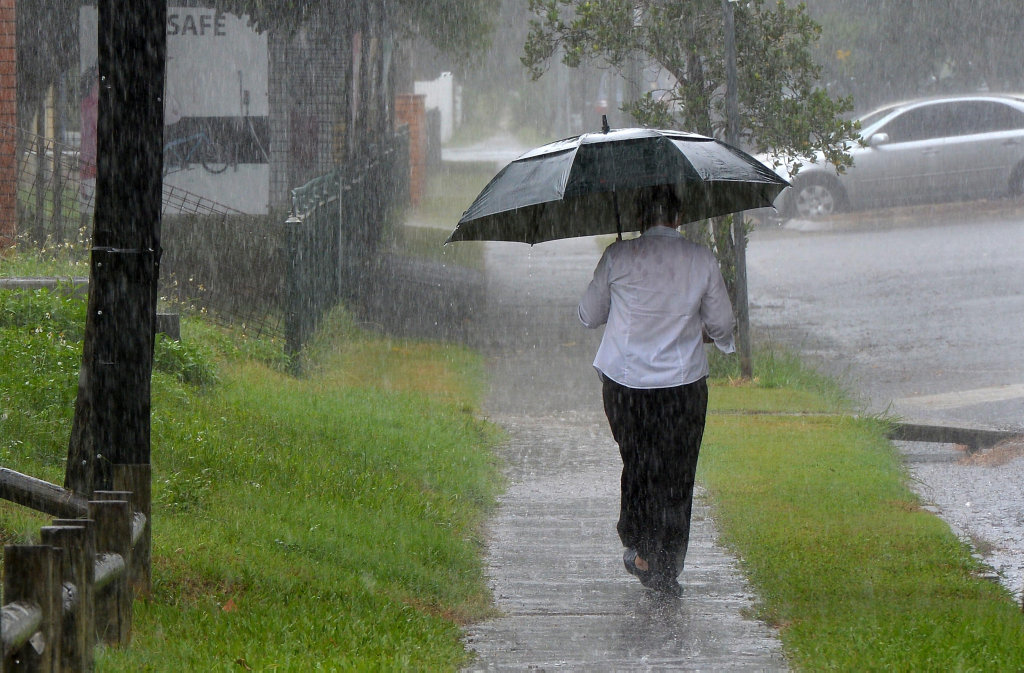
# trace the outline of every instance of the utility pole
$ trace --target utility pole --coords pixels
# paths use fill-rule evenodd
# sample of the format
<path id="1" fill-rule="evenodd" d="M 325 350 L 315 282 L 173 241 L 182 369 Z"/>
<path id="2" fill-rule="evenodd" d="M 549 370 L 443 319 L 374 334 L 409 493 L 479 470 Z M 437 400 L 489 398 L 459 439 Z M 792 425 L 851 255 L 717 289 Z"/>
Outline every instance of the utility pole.
<path id="1" fill-rule="evenodd" d="M 166 0 L 135 2 L 98 0 L 98 46 L 99 100 L 97 130 L 97 172 L 94 227 L 90 265 L 90 286 L 81 371 L 64 485 L 82 495 L 89 497 L 95 489 L 112 489 L 114 465 L 148 465 L 150 461 L 150 390 L 159 267 L 162 188 L 163 107 L 166 51 Z"/>
<path id="2" fill-rule="evenodd" d="M 746 264 L 746 249 L 747 237 L 743 211 L 733 214 L 732 230 L 733 234 L 737 323 L 737 343 L 742 377 L 751 378 L 753 374 L 749 321 L 749 309 Z M 726 140 L 729 144 L 739 147 L 739 120 L 734 0 L 722 0 L 724 20 L 724 36 L 727 75 L 726 96 L 727 119 Z"/>

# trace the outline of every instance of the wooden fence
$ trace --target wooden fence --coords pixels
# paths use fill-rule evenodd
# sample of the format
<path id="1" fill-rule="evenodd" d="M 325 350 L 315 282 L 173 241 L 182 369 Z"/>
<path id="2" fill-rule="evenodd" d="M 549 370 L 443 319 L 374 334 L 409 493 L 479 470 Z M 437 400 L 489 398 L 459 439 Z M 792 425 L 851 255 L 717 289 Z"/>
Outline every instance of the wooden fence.
<path id="1" fill-rule="evenodd" d="M 0 615 L 2 626 L 0 671 L 57 672 L 88 672 L 93 670 L 93 645 L 99 641 L 112 645 L 126 645 L 130 638 L 134 594 L 148 592 L 151 581 L 150 465 L 117 465 L 113 476 L 116 490 L 97 491 L 88 500 L 58 486 L 0 467 L 0 497 L 59 518 L 40 529 L 40 543 L 4 546 L 3 606 Z"/>

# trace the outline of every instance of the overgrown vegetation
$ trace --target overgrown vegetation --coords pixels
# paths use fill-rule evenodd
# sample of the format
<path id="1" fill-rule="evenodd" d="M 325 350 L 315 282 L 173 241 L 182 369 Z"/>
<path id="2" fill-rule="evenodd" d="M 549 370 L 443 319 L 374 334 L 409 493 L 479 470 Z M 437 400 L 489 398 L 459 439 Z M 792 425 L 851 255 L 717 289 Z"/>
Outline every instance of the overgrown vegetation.
<path id="1" fill-rule="evenodd" d="M 280 344 L 256 339 L 194 320 L 184 320 L 182 343 L 158 339 L 153 389 L 154 585 L 152 595 L 136 601 L 131 647 L 99 652 L 98 670 L 343 670 L 450 669 L 465 661 L 459 624 L 488 614 L 491 608 L 481 569 L 478 528 L 493 499 L 498 478 L 488 447 L 496 440 L 495 430 L 475 417 L 482 370 L 478 357 L 457 347 L 387 340 L 361 333 L 340 313 L 328 321 L 311 353 L 317 367 L 302 380 L 287 375 Z M 80 356 L 82 302 L 40 290 L 32 293 L 0 292 L 0 445 L 4 465 L 60 484 Z M 45 519 L 4 502 L 0 514 L 4 540 L 32 540 Z"/>
<path id="2" fill-rule="evenodd" d="M 19 254 L 0 258 L 0 268 L 4 277 L 38 277 L 85 278 L 89 276 L 89 257 L 87 245 L 79 241 L 69 242 L 62 245 L 47 244 L 44 251 L 39 251 L 39 246 L 30 242 L 28 234 L 23 233 L 19 238 L 19 245 L 24 250 Z"/>

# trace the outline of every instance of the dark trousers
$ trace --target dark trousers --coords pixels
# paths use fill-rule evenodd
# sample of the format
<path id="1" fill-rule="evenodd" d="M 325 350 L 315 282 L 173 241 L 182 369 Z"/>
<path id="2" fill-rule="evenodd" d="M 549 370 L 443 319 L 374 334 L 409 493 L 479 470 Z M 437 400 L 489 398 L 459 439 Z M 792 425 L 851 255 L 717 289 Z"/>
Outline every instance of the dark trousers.
<path id="1" fill-rule="evenodd" d="M 641 557 L 648 561 L 655 573 L 674 579 L 682 570 L 688 542 L 695 472 L 706 419 L 708 391 L 705 379 L 679 387 L 652 389 L 632 389 L 605 378 L 603 386 L 604 407 L 614 439 L 618 443 L 622 460 L 620 517 L 616 528 L 624 546 L 636 549 Z"/>

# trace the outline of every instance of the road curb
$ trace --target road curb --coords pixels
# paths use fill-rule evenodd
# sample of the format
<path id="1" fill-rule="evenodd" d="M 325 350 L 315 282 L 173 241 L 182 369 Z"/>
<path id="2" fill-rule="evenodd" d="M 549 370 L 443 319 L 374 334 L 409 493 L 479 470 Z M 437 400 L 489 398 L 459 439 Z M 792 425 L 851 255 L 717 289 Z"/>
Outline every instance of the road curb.
<path id="1" fill-rule="evenodd" d="M 972 428 L 908 423 L 895 423 L 888 434 L 889 439 L 899 441 L 908 441 L 959 444 L 964 445 L 968 448 L 968 452 L 974 452 L 990 448 L 1003 441 L 1024 436 L 1019 432 Z"/>

